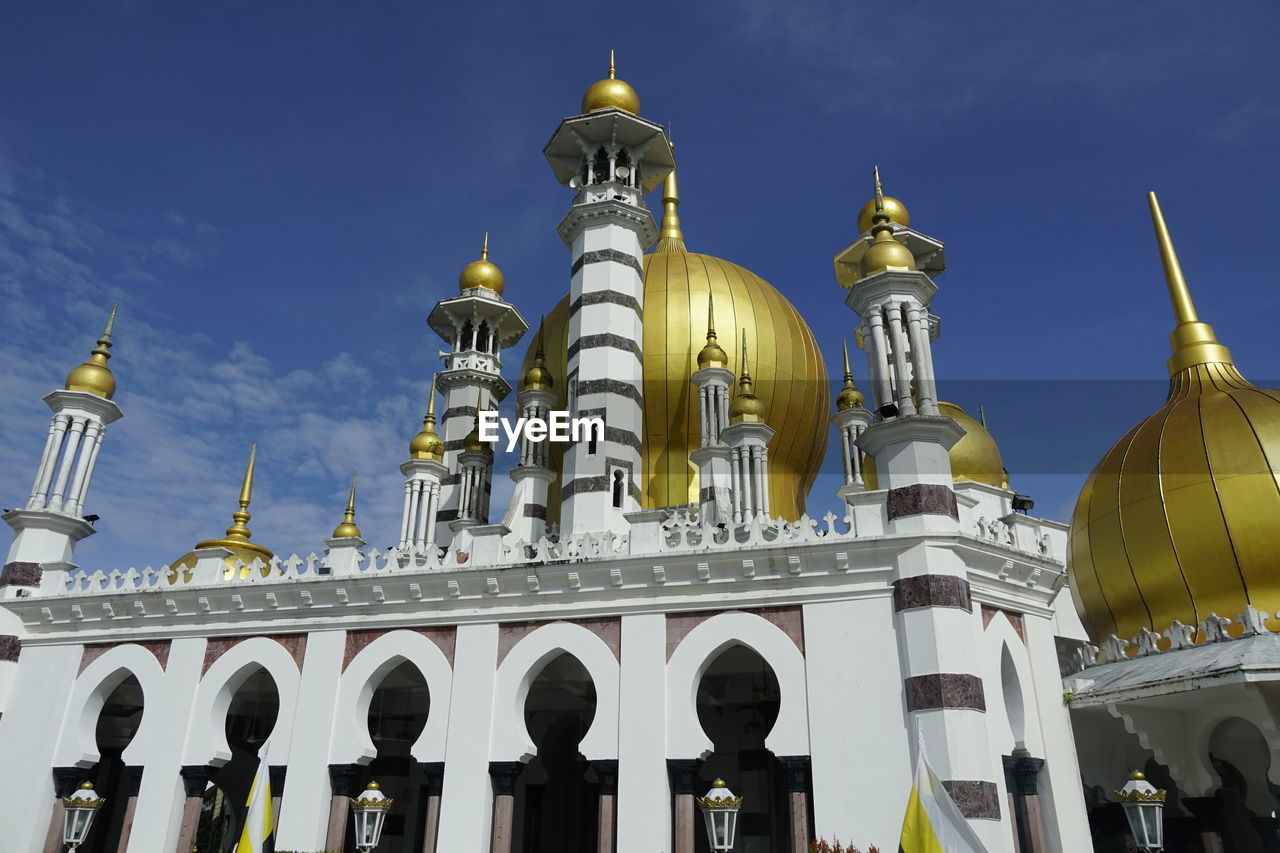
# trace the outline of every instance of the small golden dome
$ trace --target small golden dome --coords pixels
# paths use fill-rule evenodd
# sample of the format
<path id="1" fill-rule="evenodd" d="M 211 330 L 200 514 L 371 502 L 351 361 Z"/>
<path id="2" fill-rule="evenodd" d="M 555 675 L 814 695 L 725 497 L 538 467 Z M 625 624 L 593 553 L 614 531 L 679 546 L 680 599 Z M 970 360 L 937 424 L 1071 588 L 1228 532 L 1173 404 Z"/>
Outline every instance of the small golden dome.
<path id="1" fill-rule="evenodd" d="M 909 227 L 910 217 L 907 208 L 900 200 L 889 196 L 882 196 L 884 210 L 889 216 L 889 221 L 904 227 Z M 860 233 L 866 233 L 874 224 L 874 215 L 876 211 L 876 201 L 873 197 L 863 206 L 858 215 L 857 224 Z"/>
<path id="2" fill-rule="evenodd" d="M 333 531 L 332 538 L 360 538 L 362 534 L 359 528 L 354 522 L 355 506 L 356 476 L 354 472 L 347 505 L 344 514 L 344 519 Z"/>
<path id="3" fill-rule="evenodd" d="M 744 329 L 743 337 L 742 368 L 738 378 L 737 391 L 730 402 L 729 411 L 731 423 L 755 422 L 763 423 L 765 419 L 766 409 L 762 400 L 754 394 L 753 385 L 748 366 L 746 332 Z"/>
<path id="4" fill-rule="evenodd" d="M 69 372 L 64 385 L 65 390 L 89 393 L 108 400 L 112 398 L 116 389 L 116 381 L 107 363 L 110 357 L 109 349 L 112 345 L 111 337 L 116 311 L 114 306 L 103 333 L 99 339 L 88 360 L 74 368 Z"/>
<path id="5" fill-rule="evenodd" d="M 728 356 L 718 343 L 714 320 L 714 303 L 712 291 L 708 282 L 708 327 L 706 343 L 699 352 L 696 359 L 699 370 L 710 367 L 721 368 L 726 368 L 728 364 Z"/>
<path id="6" fill-rule="evenodd" d="M 442 461 L 445 450 L 444 442 L 435 430 L 436 419 L 434 414 L 435 402 L 435 378 L 433 377 L 429 394 L 429 403 L 427 412 L 423 420 L 422 430 L 411 439 L 409 450 L 410 459 L 423 459 L 435 461 Z"/>
<path id="7" fill-rule="evenodd" d="M 479 419 L 477 418 L 473 430 L 464 438 L 464 451 L 469 452 L 480 452 L 492 456 L 493 452 L 492 446 L 482 440 L 480 434 Z"/>
<path id="8" fill-rule="evenodd" d="M 1009 479 L 998 445 L 984 424 L 968 415 L 960 406 L 940 400 L 938 406 L 941 414 L 954 420 L 965 430 L 965 434 L 949 451 L 953 482 L 973 481 L 1000 488 L 1010 489 Z M 864 479 L 867 489 L 873 491 L 879 488 L 875 459 L 868 455 L 864 460 Z"/>
<path id="9" fill-rule="evenodd" d="M 483 245 L 481 258 L 468 264 L 462 271 L 459 277 L 459 292 L 474 288 L 483 288 L 493 291 L 499 295 L 503 294 L 505 286 L 504 276 L 499 268 L 488 260 L 488 233 L 486 232 Z"/>
<path id="10" fill-rule="evenodd" d="M 543 327 L 540 325 L 533 365 L 524 373 L 521 384 L 522 390 L 551 390 L 554 384 L 552 376 L 546 365 L 543 336 Z M 545 316 L 542 322 L 545 326 Z"/>
<path id="11" fill-rule="evenodd" d="M 236 562 L 244 564 L 238 575 L 239 579 L 247 579 L 250 575 L 249 565 L 256 559 L 263 564 L 262 577 L 270 573 L 269 563 L 274 555 L 271 550 L 251 541 L 251 530 L 246 526 L 251 517 L 248 508 L 251 502 L 256 458 L 256 444 L 251 447 L 251 452 L 242 483 L 238 510 L 233 513 L 233 524 L 225 530 L 224 539 L 204 540 L 196 544 L 195 550 L 218 547 L 228 549 L 232 553 L 224 559 L 225 569 L 224 580 L 236 580 Z M 191 570 L 198 560 L 193 550 L 172 563 L 171 568 Z"/>
<path id="12" fill-rule="evenodd" d="M 883 193 L 877 166 L 874 171 L 875 195 L 871 203 L 873 208 L 871 230 L 874 236 L 871 245 L 861 259 L 860 267 L 862 276 L 866 277 L 887 270 L 909 271 L 915 269 L 915 260 L 910 250 L 893 236 L 892 217 L 887 207 L 887 200 Z"/>
<path id="13" fill-rule="evenodd" d="M 640 114 L 640 104 L 637 93 L 629 84 L 617 78 L 613 51 L 611 50 L 608 76 L 591 85 L 583 96 L 581 110 L 583 114 L 603 109 L 616 108 L 636 115 Z"/>
<path id="14" fill-rule="evenodd" d="M 842 411 L 864 408 L 865 397 L 861 391 L 854 386 L 846 342 L 843 353 L 844 359 L 844 386 L 837 396 L 837 410 Z"/>
<path id="15" fill-rule="evenodd" d="M 1073 515 L 1068 550 L 1068 568 L 1073 596 L 1086 629 L 1097 643 L 1113 633 L 1127 639 L 1143 628 L 1161 631 L 1174 620 L 1193 626 L 1214 612 L 1229 617 L 1249 606 L 1270 612 L 1280 609 L 1280 574 L 1276 570 L 1276 554 L 1280 552 L 1280 490 L 1280 391 L 1256 387 L 1242 376 L 1209 325 L 1199 320 L 1156 198 L 1152 193 L 1148 198 L 1176 320 L 1167 399 L 1162 407 L 1123 436 L 1099 462 L 1083 487 Z"/>

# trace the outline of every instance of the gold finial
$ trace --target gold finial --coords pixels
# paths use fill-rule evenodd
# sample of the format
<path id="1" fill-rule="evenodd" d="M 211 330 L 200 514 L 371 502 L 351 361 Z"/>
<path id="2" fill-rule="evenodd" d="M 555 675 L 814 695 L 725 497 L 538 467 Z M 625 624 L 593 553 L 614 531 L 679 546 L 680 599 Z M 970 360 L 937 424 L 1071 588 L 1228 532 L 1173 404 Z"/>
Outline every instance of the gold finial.
<path id="1" fill-rule="evenodd" d="M 86 392 L 107 399 L 111 399 L 116 389 L 116 381 L 107 363 L 111 356 L 109 351 L 112 345 L 111 336 L 113 331 L 117 308 L 113 306 L 101 337 L 97 341 L 88 360 L 70 371 L 64 385 L 64 390 Z"/>
<path id="2" fill-rule="evenodd" d="M 877 165 L 874 170 L 875 193 L 874 202 L 875 207 L 871 231 L 874 235 L 870 246 L 863 255 L 860 264 L 861 275 L 865 277 L 888 270 L 901 271 L 910 271 L 915 269 L 915 261 L 911 251 L 894 237 L 892 222 L 893 217 L 886 208 L 886 200 L 883 194 Z"/>
<path id="3" fill-rule="evenodd" d="M 523 390 L 549 390 L 554 386 L 550 371 L 546 368 L 544 344 L 545 314 L 540 324 L 537 338 L 533 364 L 523 376 L 521 385 Z"/>
<path id="4" fill-rule="evenodd" d="M 714 303 L 713 294 L 710 282 L 708 280 L 708 327 L 706 343 L 697 356 L 697 364 L 699 369 L 710 367 L 723 368 L 728 367 L 728 356 L 718 343 L 715 327 L 713 307 Z"/>
<path id="5" fill-rule="evenodd" d="M 744 328 L 742 331 L 742 363 L 741 376 L 745 377 L 749 384 L 750 380 L 748 361 L 747 332 Z"/>
<path id="6" fill-rule="evenodd" d="M 765 414 L 764 404 L 753 392 L 753 383 L 749 372 L 746 329 L 742 334 L 742 362 L 737 384 L 737 392 L 731 402 L 729 409 L 730 418 L 732 423 L 752 422 L 763 423 Z"/>
<path id="7" fill-rule="evenodd" d="M 884 200 L 883 189 L 879 174 L 878 165 L 873 167 L 875 209 L 877 213 L 884 213 Z"/>
<path id="8" fill-rule="evenodd" d="M 665 176 L 662 200 L 663 208 L 663 215 L 659 240 L 655 246 L 654 252 L 686 252 L 684 237 L 678 213 L 679 197 L 676 173 L 674 169 Z"/>
<path id="9" fill-rule="evenodd" d="M 633 88 L 624 81 L 617 78 L 614 55 L 611 49 L 608 76 L 589 87 L 582 100 L 582 112 L 585 114 L 596 110 L 614 108 L 638 115 L 640 111 L 639 99 Z"/>
<path id="10" fill-rule="evenodd" d="M 1155 192 L 1148 192 L 1148 200 L 1166 277 L 1170 297 L 1177 325 L 1171 336 L 1173 355 L 1168 362 L 1171 377 L 1187 368 L 1200 364 L 1233 362 L 1229 350 L 1218 342 L 1211 326 L 1199 321 Z"/>
<path id="11" fill-rule="evenodd" d="M 239 508 L 232 514 L 233 524 L 227 528 L 223 539 L 202 541 L 196 544 L 197 549 L 216 547 L 228 548 L 233 551 L 234 557 L 227 560 L 239 559 L 246 563 L 258 558 L 265 563 L 271 560 L 274 555 L 268 548 L 250 541 L 251 533 L 247 524 L 251 517 L 248 508 L 251 501 L 256 458 L 256 443 L 252 446 L 242 485 L 239 501 Z M 236 578 L 232 562 L 228 562 L 228 570 L 225 577 L 229 580 Z M 239 574 L 239 579 L 249 578 L 248 569 L 244 567 Z"/>
<path id="12" fill-rule="evenodd" d="M 422 430 L 411 439 L 410 446 L 410 459 L 426 459 L 436 461 L 442 461 L 444 452 L 444 443 L 436 431 L 435 405 L 437 377 L 433 375 L 430 386 L 427 412 L 423 419 Z"/>
<path id="13" fill-rule="evenodd" d="M 852 382 L 852 375 L 848 351 L 847 344 L 847 340 L 842 340 L 844 370 L 844 377 L 846 382 Z"/>
<path id="14" fill-rule="evenodd" d="M 489 251 L 488 245 L 489 241 L 489 232 L 485 231 L 484 235 L 481 258 L 483 260 L 487 260 Z"/>
<path id="15" fill-rule="evenodd" d="M 875 196 L 865 204 L 858 214 L 858 228 L 860 233 L 866 233 L 879 220 L 875 218 L 878 213 L 886 214 L 889 222 L 895 223 L 905 227 L 909 226 L 910 218 L 909 213 L 903 203 L 895 198 L 884 195 L 877 165 L 873 171 Z"/>
<path id="16" fill-rule="evenodd" d="M 979 403 L 980 422 L 983 428 L 987 428 L 987 421 L 986 421 L 984 404 Z"/>
<path id="17" fill-rule="evenodd" d="M 608 79 L 616 79 L 615 54 L 614 49 L 610 49 L 610 57 L 608 73 Z"/>
<path id="18" fill-rule="evenodd" d="M 251 446 L 251 452 L 242 483 L 242 487 L 239 499 L 239 509 L 233 513 L 233 524 L 225 531 L 225 535 L 228 540 L 248 542 L 250 538 L 251 533 L 246 523 L 252 517 L 248 511 L 252 495 L 253 481 L 256 459 L 256 443 Z"/>
<path id="19" fill-rule="evenodd" d="M 332 538 L 361 538 L 361 532 L 354 521 L 355 509 L 355 502 L 357 475 L 353 472 L 349 496 L 343 520 L 333 531 Z"/>
<path id="20" fill-rule="evenodd" d="M 865 401 L 865 397 L 857 388 L 854 383 L 848 354 L 847 341 L 843 341 L 844 376 L 844 386 L 837 396 L 837 410 L 842 411 L 858 408 L 863 408 Z"/>
<path id="21" fill-rule="evenodd" d="M 489 260 L 489 232 L 486 231 L 483 239 L 481 257 L 467 265 L 462 271 L 459 278 L 459 292 L 464 292 L 473 288 L 483 288 L 494 292 L 500 296 L 505 290 L 505 279 L 499 267 Z"/>
<path id="22" fill-rule="evenodd" d="M 426 416 L 433 424 L 435 421 L 435 404 L 436 392 L 437 376 L 433 373 L 429 388 L 429 396 L 428 407 Z"/>

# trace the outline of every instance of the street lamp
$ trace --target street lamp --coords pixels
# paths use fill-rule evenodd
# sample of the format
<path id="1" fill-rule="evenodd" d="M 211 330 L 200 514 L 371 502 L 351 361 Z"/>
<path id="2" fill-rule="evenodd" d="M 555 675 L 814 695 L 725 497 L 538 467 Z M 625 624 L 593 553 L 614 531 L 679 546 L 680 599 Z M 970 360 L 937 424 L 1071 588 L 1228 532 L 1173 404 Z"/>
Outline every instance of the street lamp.
<path id="1" fill-rule="evenodd" d="M 703 814 L 711 849 L 716 853 L 732 850 L 735 842 L 738 813 L 744 797 L 735 796 L 726 786 L 722 779 L 717 778 L 713 783 L 712 789 L 703 797 L 696 799 Z"/>
<path id="2" fill-rule="evenodd" d="M 355 836 L 355 846 L 360 853 L 369 853 L 379 842 L 385 819 L 393 801 L 382 794 L 377 782 L 371 781 L 358 798 L 352 800 L 352 808 Z"/>
<path id="3" fill-rule="evenodd" d="M 1162 815 L 1167 793 L 1165 790 L 1156 788 L 1150 783 L 1146 781 L 1143 773 L 1135 770 L 1131 774 L 1129 780 L 1123 788 L 1114 793 L 1124 809 L 1126 818 L 1138 847 L 1143 850 L 1156 851 L 1163 849 L 1163 824 Z"/>
<path id="4" fill-rule="evenodd" d="M 64 813 L 63 841 L 68 847 L 69 853 L 73 853 L 84 841 L 97 812 L 106 800 L 98 795 L 94 790 L 91 782 L 85 780 L 71 796 L 62 798 Z"/>

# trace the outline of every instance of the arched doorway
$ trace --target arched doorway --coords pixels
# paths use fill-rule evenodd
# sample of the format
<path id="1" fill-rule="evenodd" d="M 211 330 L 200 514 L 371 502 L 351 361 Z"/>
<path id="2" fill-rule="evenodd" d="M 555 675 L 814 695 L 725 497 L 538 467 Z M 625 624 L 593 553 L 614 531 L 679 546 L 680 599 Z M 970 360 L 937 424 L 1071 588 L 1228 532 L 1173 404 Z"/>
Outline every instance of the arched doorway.
<path id="1" fill-rule="evenodd" d="M 531 683 L 523 712 L 529 734 L 539 751 L 526 766 L 516 784 L 514 804 L 512 850 L 521 853 L 595 853 L 599 796 L 594 772 L 577 748 L 591 725 L 596 709 L 596 687 L 585 667 L 573 656 L 564 652 L 547 663 Z"/>
<path id="2" fill-rule="evenodd" d="M 416 665 L 405 660 L 385 675 L 374 692 L 370 702 L 367 723 L 377 754 L 358 779 L 357 790 L 363 790 L 370 781 L 376 781 L 385 795 L 393 799 L 392 809 L 386 817 L 378 853 L 419 853 L 423 848 L 427 778 L 421 766 L 411 754 L 411 749 L 425 728 L 430 709 L 430 697 L 425 679 Z M 355 851 L 353 825 L 348 822 L 344 850 Z"/>
<path id="3" fill-rule="evenodd" d="M 258 668 L 241 683 L 228 707 L 225 723 L 225 731 L 232 758 L 215 773 L 206 792 L 196 836 L 195 848 L 203 853 L 224 853 L 235 848 L 241 833 L 246 801 L 259 763 L 258 751 L 274 730 L 279 712 L 279 694 L 275 682 L 265 669 Z"/>
<path id="4" fill-rule="evenodd" d="M 128 801 L 137 780 L 131 777 L 137 770 L 129 771 L 122 759 L 122 754 L 137 733 L 144 709 L 144 699 L 140 684 L 133 675 L 128 675 L 109 694 L 99 714 L 95 731 L 96 744 L 100 757 L 95 767 L 84 772 L 84 779 L 94 782 L 95 790 L 107 800 L 103 813 L 97 815 L 85 843 L 80 849 L 83 853 L 114 853 L 118 848 L 126 817 Z"/>
<path id="5" fill-rule="evenodd" d="M 745 798 L 739 815 L 736 851 L 743 853 L 782 853 L 789 850 L 789 805 L 783 766 L 764 743 L 778 716 L 781 697 L 778 681 L 771 667 L 757 652 L 738 643 L 722 650 L 708 666 L 699 684 L 696 701 L 699 721 L 715 748 L 705 760 L 699 775 L 707 788 L 717 778 L 724 779 L 735 793 Z M 710 848 L 699 817 L 695 833 L 695 850 L 704 853 Z"/>

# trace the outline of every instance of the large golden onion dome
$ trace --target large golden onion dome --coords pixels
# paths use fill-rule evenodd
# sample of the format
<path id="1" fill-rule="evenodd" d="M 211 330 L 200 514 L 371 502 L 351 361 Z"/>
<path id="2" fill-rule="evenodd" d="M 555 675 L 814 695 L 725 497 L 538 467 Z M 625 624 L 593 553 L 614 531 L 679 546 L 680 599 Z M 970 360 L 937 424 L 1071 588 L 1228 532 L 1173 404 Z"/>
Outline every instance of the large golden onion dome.
<path id="1" fill-rule="evenodd" d="M 1004 466 L 1001 453 L 994 438 L 983 423 L 967 414 L 959 405 L 939 400 L 937 405 L 941 414 L 954 420 L 965 429 L 965 434 L 949 451 L 953 482 L 971 481 L 1006 489 L 1010 487 L 1008 474 Z M 874 457 L 867 456 L 864 461 L 864 481 L 868 490 L 879 489 Z"/>
<path id="2" fill-rule="evenodd" d="M 436 423 L 435 410 L 435 378 L 433 377 L 429 394 L 428 410 L 423 420 L 422 430 L 412 438 L 409 447 L 409 459 L 422 459 L 436 461 L 442 461 L 445 450 L 445 445 L 435 428 Z"/>
<path id="3" fill-rule="evenodd" d="M 743 267 L 713 256 L 686 251 L 682 234 L 669 217 L 676 205 L 674 180 L 663 198 L 669 213 L 663 219 L 662 238 L 645 260 L 644 293 L 643 385 L 645 416 L 642 452 L 642 507 L 653 508 L 698 504 L 698 474 L 688 455 L 700 445 L 700 425 L 691 374 L 697 369 L 696 355 L 706 343 L 700 318 L 705 315 L 709 291 L 720 330 L 743 329 L 754 343 L 751 366 L 755 392 L 766 407 L 775 436 L 769 445 L 771 511 L 793 521 L 805 511 L 805 500 L 821 466 L 827 442 L 830 407 L 826 368 L 811 331 L 795 307 L 769 283 Z M 567 295 L 544 319 L 542 330 L 547 340 L 547 360 L 554 375 L 566 375 L 569 304 Z M 558 519 L 559 485 L 553 482 L 549 500 L 549 521 Z M 562 445 L 551 445 L 551 466 L 559 471 Z M 523 364 L 526 370 L 534 357 L 528 353 Z M 562 390 L 557 408 L 565 408 Z"/>
<path id="4" fill-rule="evenodd" d="M 1154 193 L 1148 197 L 1176 319 L 1166 404 L 1127 433 L 1100 461 L 1082 489 L 1072 520 L 1068 559 L 1073 597 L 1086 628 L 1097 642 L 1112 634 L 1129 639 L 1143 627 L 1163 632 L 1175 619 L 1193 626 L 1212 613 L 1231 618 L 1249 605 L 1272 613 L 1280 609 L 1280 410 L 1280 391 L 1257 388 L 1242 377 L 1210 326 L 1199 321 Z"/>
<path id="5" fill-rule="evenodd" d="M 89 359 L 71 370 L 66 378 L 64 389 L 70 391 L 85 392 L 110 400 L 116 391 L 116 381 L 108 365 L 112 343 L 111 339 L 116 311 L 113 307 L 102 336 L 97 341 L 97 345 L 92 351 Z"/>
<path id="6" fill-rule="evenodd" d="M 251 517 L 248 508 L 251 501 L 256 457 L 256 444 L 252 448 L 242 484 L 238 510 L 233 513 L 233 524 L 226 529 L 223 539 L 208 540 L 197 543 L 195 550 L 218 547 L 227 549 L 232 553 L 224 559 L 225 568 L 224 577 L 228 580 L 236 579 L 236 562 L 244 564 L 239 574 L 240 579 L 247 579 L 250 575 L 249 565 L 256 559 L 263 563 L 262 576 L 270 574 L 267 565 L 274 555 L 271 550 L 251 541 L 251 530 L 246 526 Z M 171 568 L 180 571 L 194 569 L 197 559 L 193 550 L 172 563 Z M 179 578 L 175 577 L 170 582 L 174 582 Z"/>
<path id="7" fill-rule="evenodd" d="M 636 115 L 640 114 L 640 104 L 638 96 L 634 89 L 623 80 L 617 79 L 613 53 L 611 49 L 608 76 L 591 85 L 583 96 L 580 110 L 583 114 L 603 109 L 616 108 Z"/>
<path id="8" fill-rule="evenodd" d="M 486 231 L 482 251 L 481 258 L 468 264 L 462 271 L 459 277 L 459 291 L 462 292 L 472 288 L 483 288 L 502 295 L 505 287 L 504 275 L 497 266 L 488 260 L 488 235 Z"/>

